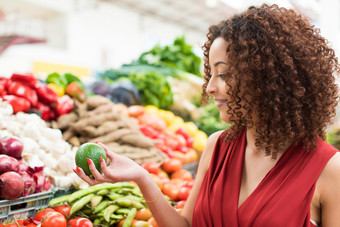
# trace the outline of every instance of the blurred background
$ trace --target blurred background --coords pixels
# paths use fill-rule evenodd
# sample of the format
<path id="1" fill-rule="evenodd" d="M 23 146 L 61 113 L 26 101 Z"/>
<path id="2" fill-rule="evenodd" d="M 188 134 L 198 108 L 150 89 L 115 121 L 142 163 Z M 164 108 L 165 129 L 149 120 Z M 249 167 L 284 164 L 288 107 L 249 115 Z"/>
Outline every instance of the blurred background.
<path id="1" fill-rule="evenodd" d="M 19 71 L 28 71 L 40 76 L 46 75 L 51 64 L 58 65 L 63 69 L 67 66 L 76 71 L 78 76 L 85 77 L 91 77 L 101 70 L 119 66 L 129 62 L 141 53 L 158 44 L 166 45 L 172 43 L 175 37 L 185 35 L 187 42 L 193 45 L 194 51 L 198 56 L 202 56 L 201 47 L 204 43 L 207 30 L 210 25 L 243 10 L 252 5 L 259 5 L 263 3 L 274 4 L 293 9 L 307 16 L 315 26 L 321 29 L 321 33 L 327 38 L 338 54 L 340 47 L 340 0 L 273 0 L 269 1 L 251 0 L 183 0 L 179 1 L 167 0 L 20 0 L 0 0 L 0 74 L 4 75 Z"/>

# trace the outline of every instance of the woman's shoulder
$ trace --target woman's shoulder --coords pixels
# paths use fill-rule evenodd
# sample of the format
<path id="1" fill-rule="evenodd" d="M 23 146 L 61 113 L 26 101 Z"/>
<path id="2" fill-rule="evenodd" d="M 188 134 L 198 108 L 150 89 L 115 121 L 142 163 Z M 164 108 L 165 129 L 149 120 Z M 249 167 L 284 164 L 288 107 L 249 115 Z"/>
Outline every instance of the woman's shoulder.
<path id="1" fill-rule="evenodd" d="M 320 176 L 321 177 L 325 180 L 329 182 L 331 182 L 334 180 L 335 180 L 339 181 L 339 185 L 340 183 L 340 152 L 336 152 L 330 159 L 324 168 Z M 339 192 L 340 194 L 340 189 Z"/>

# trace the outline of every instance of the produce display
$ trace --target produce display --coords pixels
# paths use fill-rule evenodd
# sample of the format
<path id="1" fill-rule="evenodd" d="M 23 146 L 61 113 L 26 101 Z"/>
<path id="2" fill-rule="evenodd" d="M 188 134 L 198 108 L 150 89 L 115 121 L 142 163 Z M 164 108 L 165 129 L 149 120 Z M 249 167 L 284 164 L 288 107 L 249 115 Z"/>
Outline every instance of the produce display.
<path id="1" fill-rule="evenodd" d="M 74 160 L 75 153 L 77 148 L 68 143 L 62 139 L 62 132 L 58 129 L 53 129 L 48 127 L 45 121 L 36 114 L 32 114 L 20 112 L 14 115 L 13 110 L 11 105 L 5 102 L 0 102 L 0 139 L 8 137 L 14 137 L 19 139 L 23 144 L 23 149 L 21 154 L 23 162 L 27 164 L 31 169 L 44 168 L 44 173 L 49 176 L 52 184 L 59 187 L 71 187 L 72 185 L 76 187 L 87 187 L 87 184 L 77 177 L 72 170 L 75 167 Z"/>
<path id="2" fill-rule="evenodd" d="M 52 127 L 63 130 L 63 138 L 75 146 L 79 146 L 84 143 L 91 142 L 102 142 L 113 151 L 128 157 L 132 159 L 138 163 L 142 163 L 146 161 L 152 161 L 160 164 L 167 156 L 155 147 L 156 143 L 142 134 L 137 125 L 127 114 L 126 107 L 123 105 L 114 104 L 111 100 L 102 96 L 94 95 L 96 96 L 89 96 L 84 103 L 76 102 L 74 112 L 59 117 L 57 121 L 52 123 Z"/>
<path id="3" fill-rule="evenodd" d="M 0 96 L 3 100 L 8 102 L 12 107 L 14 113 L 23 112 L 34 112 L 38 114 L 42 119 L 46 121 L 56 119 L 57 117 L 70 112 L 73 108 L 73 100 L 67 95 L 63 95 L 59 98 L 57 93 L 52 90 L 51 87 L 46 84 L 42 83 L 32 74 L 18 74 L 14 73 L 10 78 L 2 77 L 0 79 Z"/>
<path id="4" fill-rule="evenodd" d="M 68 73 L 50 73 L 44 80 L 40 80 L 30 73 L 14 73 L 9 77 L 0 77 L 0 226 L 39 226 L 43 227 L 56 226 L 87 227 L 98 226 L 153 226 L 158 226 L 149 209 L 137 185 L 133 182 L 106 183 L 90 186 L 75 174 L 72 170 L 77 166 L 81 167 L 88 176 L 92 177 L 88 167 L 87 158 L 91 158 L 99 172 L 101 159 L 109 163 L 105 151 L 95 142 L 102 142 L 112 151 L 130 158 L 146 169 L 169 202 L 180 213 L 194 184 L 193 173 L 188 170 L 189 165 L 197 163 L 207 141 L 207 136 L 214 130 L 226 126 L 217 121 L 218 114 L 211 104 L 201 108 L 196 105 L 201 93 L 202 77 L 200 70 L 200 58 L 194 54 L 192 46 L 186 43 L 184 37 L 178 37 L 172 45 L 164 46 L 158 45 L 142 54 L 136 61 L 118 68 L 99 73 L 98 80 L 91 84 L 85 84 L 75 75 Z M 58 189 L 73 189 L 65 193 L 58 193 Z M 18 201 L 14 207 L 9 204 L 12 200 Z M 31 202 L 21 203 L 22 198 Z"/>

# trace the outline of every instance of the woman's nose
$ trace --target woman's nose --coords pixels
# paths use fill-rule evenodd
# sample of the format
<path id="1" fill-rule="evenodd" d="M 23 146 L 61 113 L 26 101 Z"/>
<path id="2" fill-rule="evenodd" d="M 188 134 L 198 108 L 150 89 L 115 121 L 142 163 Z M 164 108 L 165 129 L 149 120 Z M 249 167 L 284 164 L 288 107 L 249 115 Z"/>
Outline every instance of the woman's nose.
<path id="1" fill-rule="evenodd" d="M 212 94 L 216 93 L 217 91 L 216 81 L 212 78 L 214 77 L 211 77 L 207 85 L 206 92 L 211 95 Z"/>

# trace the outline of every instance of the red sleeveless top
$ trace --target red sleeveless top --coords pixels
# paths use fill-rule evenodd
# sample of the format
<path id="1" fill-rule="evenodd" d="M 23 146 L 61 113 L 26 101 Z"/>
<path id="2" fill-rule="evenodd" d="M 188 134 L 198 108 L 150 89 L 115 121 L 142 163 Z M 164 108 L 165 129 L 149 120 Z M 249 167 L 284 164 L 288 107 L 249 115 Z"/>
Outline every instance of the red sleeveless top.
<path id="1" fill-rule="evenodd" d="M 310 221 L 310 206 L 314 191 L 316 182 L 323 169 L 329 160 L 338 150 L 317 137 L 317 146 L 315 150 L 311 152 L 306 152 L 302 147 L 302 143 L 289 147 L 246 200 L 238 207 L 240 189 L 246 143 L 246 129 L 234 141 L 227 143 L 223 141 L 223 136 L 227 131 L 223 132 L 217 141 L 215 147 L 210 164 L 202 183 L 196 202 L 193 213 L 192 226 L 197 227 L 209 226 L 210 227 L 247 227 L 251 226 L 256 227 L 278 227 L 282 226 L 287 227 L 309 227 L 314 226 Z"/>

